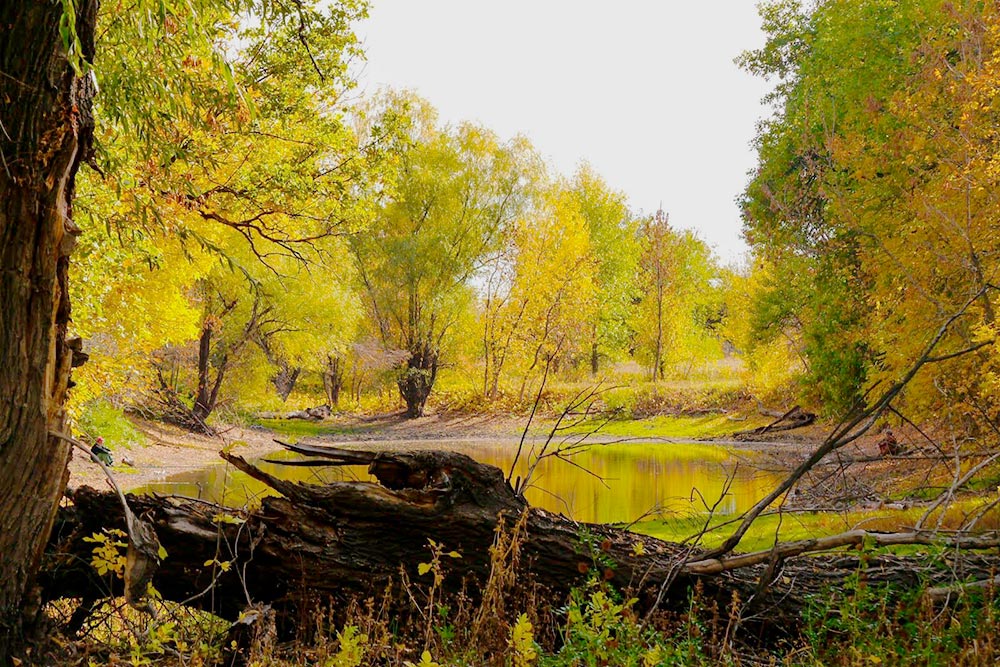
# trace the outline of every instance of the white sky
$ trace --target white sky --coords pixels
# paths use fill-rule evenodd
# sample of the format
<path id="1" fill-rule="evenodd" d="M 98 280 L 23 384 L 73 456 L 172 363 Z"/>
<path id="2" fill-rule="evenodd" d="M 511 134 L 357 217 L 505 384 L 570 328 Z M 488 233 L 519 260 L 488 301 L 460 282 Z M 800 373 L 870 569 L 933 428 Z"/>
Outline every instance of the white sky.
<path id="1" fill-rule="evenodd" d="M 588 160 L 612 188 L 625 192 L 634 211 L 654 212 L 661 203 L 675 226 L 696 229 L 724 261 L 737 261 L 745 250 L 736 199 L 755 160 L 750 144 L 757 121 L 767 113 L 761 102 L 769 86 L 737 68 L 732 59 L 743 50 L 763 44 L 754 0 L 372 0 L 369 20 L 357 27 L 369 60 L 360 78 L 361 89 L 371 93 L 383 86 L 412 89 L 436 106 L 443 122 L 476 121 L 505 137 L 524 134 L 559 173 L 571 175 L 580 161 Z"/>

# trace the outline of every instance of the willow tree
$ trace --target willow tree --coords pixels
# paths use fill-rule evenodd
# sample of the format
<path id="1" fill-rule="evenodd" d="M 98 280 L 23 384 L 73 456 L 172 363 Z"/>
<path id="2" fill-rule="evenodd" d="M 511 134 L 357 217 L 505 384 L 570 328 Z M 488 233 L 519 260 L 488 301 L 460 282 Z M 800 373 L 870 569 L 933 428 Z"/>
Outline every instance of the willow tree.
<path id="1" fill-rule="evenodd" d="M 454 127 L 439 127 L 435 113 L 426 102 L 404 94 L 389 95 L 374 120 L 377 127 L 394 127 L 396 164 L 371 233 L 353 237 L 352 246 L 369 313 L 386 348 L 407 351 L 408 359 L 400 370 L 397 384 L 409 417 L 421 417 L 440 367 L 442 344 L 460 313 L 471 304 L 470 282 L 491 255 L 499 250 L 510 226 L 523 207 L 528 184 L 528 165 L 535 160 L 525 142 L 518 140 L 505 144 L 489 131 L 469 123 Z"/>
<path id="2" fill-rule="evenodd" d="M 507 284 L 487 283 L 481 318 L 483 329 L 484 395 L 492 399 L 498 396 L 503 378 L 517 373 L 521 378 L 519 394 L 524 399 L 526 391 L 537 378 L 547 376 L 549 369 L 570 355 L 582 332 L 589 330 L 597 312 L 595 279 L 598 263 L 592 251 L 590 227 L 573 192 L 560 182 L 539 193 L 536 206 L 515 225 L 512 248 L 507 260 L 512 263 L 511 274 Z"/>
<path id="3" fill-rule="evenodd" d="M 309 39 L 327 40 L 335 28 L 364 11 L 360 1 L 346 0 L 320 14 L 309 1 L 290 4 L 260 0 L 141 0 L 127 12 L 101 12 L 95 0 L 69 0 L 61 3 L 13 0 L 0 3 L 0 210 L 0 486 L 0 666 L 11 662 L 11 652 L 38 611 L 31 592 L 40 557 L 68 477 L 70 447 L 65 440 L 65 409 L 71 367 L 83 361 L 78 341 L 67 340 L 70 323 L 68 279 L 74 240 L 81 230 L 73 219 L 77 173 L 83 164 L 92 166 L 106 187 L 122 192 L 130 187 L 117 179 L 125 171 L 148 176 L 134 183 L 135 205 L 119 227 L 126 242 L 131 229 L 143 227 L 151 220 L 149 198 L 164 194 L 159 176 L 185 160 L 200 131 L 209 131 L 224 112 L 250 121 L 255 110 L 253 86 L 242 89 L 233 74 L 228 46 L 256 35 L 262 43 L 281 32 L 298 36 L 291 45 L 300 59 L 311 63 L 319 81 L 328 62 L 315 57 Z M 197 182 L 178 182 L 182 187 L 166 190 L 170 198 L 197 203 Z M 265 227 L 248 225 L 233 230 L 254 242 L 271 235 Z M 184 231 L 173 221 L 157 220 L 162 229 L 177 236 Z M 240 16 L 253 14 L 253 36 L 240 29 Z M 114 150 L 113 142 L 128 142 L 129 150 Z M 103 103 L 95 108 L 99 81 Z M 218 155 L 218 147 L 211 147 L 208 160 Z"/>

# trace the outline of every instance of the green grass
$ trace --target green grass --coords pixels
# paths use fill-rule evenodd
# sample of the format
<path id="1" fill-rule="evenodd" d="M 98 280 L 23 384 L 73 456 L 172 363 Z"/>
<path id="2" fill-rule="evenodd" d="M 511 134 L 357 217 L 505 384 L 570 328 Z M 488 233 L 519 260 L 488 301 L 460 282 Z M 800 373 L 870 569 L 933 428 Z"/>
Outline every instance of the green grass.
<path id="1" fill-rule="evenodd" d="M 308 437 L 320 437 L 324 436 L 353 434 L 362 432 L 366 429 L 298 419 L 255 419 L 255 423 L 280 435 L 299 438 Z"/>
<path id="2" fill-rule="evenodd" d="M 147 437 L 136 428 L 120 409 L 105 401 L 97 400 L 84 406 L 75 426 L 88 443 L 92 443 L 98 437 L 103 437 L 106 446 L 113 450 L 120 449 L 127 450 L 137 446 L 144 446 L 149 443 Z"/>
<path id="3" fill-rule="evenodd" d="M 597 435 L 629 437 L 656 437 L 682 439 L 694 439 L 725 438 L 737 431 L 751 429 L 774 420 L 768 418 L 754 416 L 738 423 L 722 413 L 698 416 L 659 416 L 641 419 L 613 420 L 607 423 L 598 431 Z M 602 422 L 598 420 L 590 420 L 574 427 L 573 432 L 582 433 L 591 431 Z"/>
<path id="4" fill-rule="evenodd" d="M 775 514 L 762 516 L 755 521 L 737 549 L 743 552 L 763 550 L 772 546 L 777 535 L 779 541 L 787 542 L 840 533 L 858 527 L 874 530 L 902 530 L 906 526 L 911 525 L 920 514 L 920 510 L 873 510 L 842 513 L 786 513 L 780 516 Z M 668 519 L 643 522 L 631 527 L 634 532 L 674 542 L 682 541 L 701 531 L 705 521 L 705 516 L 684 516 Z M 733 517 L 715 517 L 702 543 L 707 548 L 718 546 L 738 527 L 738 523 L 728 523 Z"/>

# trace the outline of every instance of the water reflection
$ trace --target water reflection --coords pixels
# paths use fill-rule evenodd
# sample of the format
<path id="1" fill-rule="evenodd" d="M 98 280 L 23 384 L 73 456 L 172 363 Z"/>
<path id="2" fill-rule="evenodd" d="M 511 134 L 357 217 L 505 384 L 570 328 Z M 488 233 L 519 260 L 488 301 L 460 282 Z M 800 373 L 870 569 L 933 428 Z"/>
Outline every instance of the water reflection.
<path id="1" fill-rule="evenodd" d="M 752 456 L 744 452 L 737 455 L 717 446 L 678 444 L 617 444 L 596 446 L 572 457 L 572 464 L 552 458 L 541 461 L 536 470 L 533 484 L 526 495 L 530 503 L 584 522 L 631 522 L 652 511 L 674 516 L 706 513 L 706 505 L 716 505 L 716 514 L 731 515 L 745 511 L 781 481 L 773 474 L 755 470 Z M 221 463 L 206 469 L 175 475 L 142 488 L 138 491 L 189 496 L 238 507 L 273 492 L 264 485 Z M 350 480 L 373 481 L 362 466 L 335 468 L 299 468 L 258 462 L 260 468 L 280 478 L 313 483 Z M 427 443 L 424 448 L 456 451 L 508 471 L 517 449 L 508 442 Z M 522 456 L 513 476 L 521 478 L 526 474 L 530 460 Z M 390 446 L 356 442 L 352 448 L 384 449 Z M 278 452 L 266 458 L 293 459 L 298 456 L 287 452 Z"/>

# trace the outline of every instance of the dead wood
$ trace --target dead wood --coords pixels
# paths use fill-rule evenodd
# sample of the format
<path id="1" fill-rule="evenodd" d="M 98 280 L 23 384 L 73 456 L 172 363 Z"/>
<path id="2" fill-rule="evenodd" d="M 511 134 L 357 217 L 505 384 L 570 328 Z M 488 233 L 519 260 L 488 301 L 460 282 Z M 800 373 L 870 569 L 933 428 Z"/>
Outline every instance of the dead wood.
<path id="1" fill-rule="evenodd" d="M 701 581 L 704 594 L 726 605 L 735 593 L 751 604 L 761 622 L 790 632 L 806 596 L 837 585 L 861 569 L 869 583 L 894 583 L 906 588 L 992 578 L 997 555 L 956 556 L 961 547 L 980 548 L 997 545 L 997 535 L 940 538 L 929 532 L 884 535 L 862 531 L 783 545 L 753 554 L 700 559 L 692 546 L 665 542 L 610 526 L 585 524 L 532 507 L 516 495 L 500 470 L 452 452 L 380 452 L 288 445 L 289 449 L 314 457 L 298 464 L 367 465 L 378 482 L 339 482 L 314 486 L 278 479 L 235 455 L 221 454 L 230 463 L 281 494 L 263 499 L 259 510 L 239 511 L 177 497 L 129 497 L 133 511 L 154 526 L 167 555 L 152 581 L 164 599 L 182 601 L 234 620 L 250 605 L 269 605 L 288 623 L 320 602 L 382 593 L 402 570 L 419 583 L 418 564 L 430 560 L 429 539 L 461 554 L 445 577 L 445 587 L 458 591 L 464 579 L 473 595 L 487 578 L 491 564 L 490 548 L 500 525 L 524 521 L 520 577 L 549 591 L 548 599 L 559 605 L 570 588 L 594 575 L 638 596 L 640 609 L 656 605 L 682 610 L 694 582 Z M 94 545 L 83 540 L 95 532 L 123 525 L 122 508 L 115 496 L 84 487 L 70 494 L 71 504 L 61 510 L 41 582 L 47 599 L 73 596 L 89 602 L 121 591 L 95 577 L 88 563 Z M 901 543 L 954 545 L 947 567 L 937 568 L 932 561 L 855 550 Z M 807 557 L 808 553 L 848 546 L 855 551 Z"/>
<path id="2" fill-rule="evenodd" d="M 758 411 L 768 416 L 777 417 L 774 421 L 764 426 L 748 430 L 740 431 L 733 434 L 733 438 L 740 439 L 772 433 L 798 429 L 813 424 L 816 419 L 816 414 L 805 411 L 798 405 L 783 413 L 779 413 L 761 408 Z"/>

